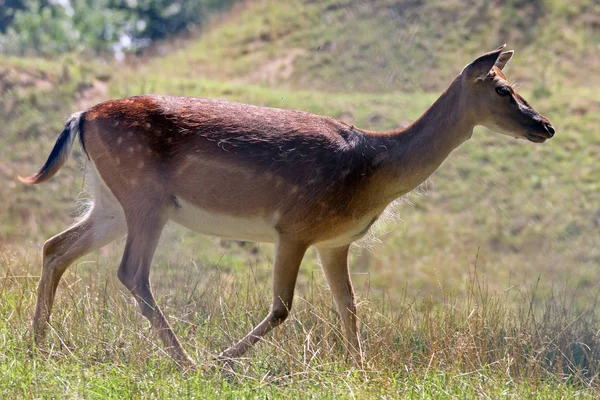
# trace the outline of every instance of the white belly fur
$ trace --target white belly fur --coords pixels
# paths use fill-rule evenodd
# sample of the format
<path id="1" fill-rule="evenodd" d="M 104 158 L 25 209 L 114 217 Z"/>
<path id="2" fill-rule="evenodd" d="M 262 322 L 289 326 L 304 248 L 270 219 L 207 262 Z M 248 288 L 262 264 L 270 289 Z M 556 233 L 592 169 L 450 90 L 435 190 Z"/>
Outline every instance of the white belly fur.
<path id="1" fill-rule="evenodd" d="M 278 221 L 278 217 L 277 212 L 261 217 L 244 218 L 216 213 L 197 207 L 178 197 L 178 202 L 181 207 L 174 210 L 169 216 L 171 220 L 187 228 L 199 233 L 237 240 L 274 243 L 277 233 L 275 227 Z"/>

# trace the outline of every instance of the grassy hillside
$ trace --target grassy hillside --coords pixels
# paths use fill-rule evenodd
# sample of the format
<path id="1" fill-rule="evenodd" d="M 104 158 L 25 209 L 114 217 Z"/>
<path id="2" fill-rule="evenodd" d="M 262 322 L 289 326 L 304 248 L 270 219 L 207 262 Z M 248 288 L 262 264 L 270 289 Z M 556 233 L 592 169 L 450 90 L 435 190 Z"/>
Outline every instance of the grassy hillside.
<path id="1" fill-rule="evenodd" d="M 0 213 L 0 337 L 8 338 L 0 354 L 0 365 L 14 366 L 0 372 L 0 393 L 9 393 L 17 380 L 26 395 L 39 396 L 70 382 L 72 395 L 130 394 L 143 392 L 164 398 L 163 386 L 173 387 L 182 396 L 202 389 L 237 396 L 281 397 L 289 387 L 292 394 L 319 397 L 320 387 L 330 387 L 332 396 L 404 394 L 408 397 L 499 395 L 521 398 L 535 395 L 596 396 L 598 314 L 594 309 L 600 278 L 600 97 L 599 6 L 593 1 L 572 5 L 565 1 L 455 2 L 324 0 L 293 3 L 270 1 L 245 2 L 193 40 L 158 45 L 156 51 L 122 65 L 70 56 L 55 60 L 0 58 L 0 196 L 4 201 Z M 427 184 L 425 194 L 413 195 L 397 212 L 399 219 L 393 225 L 376 227 L 379 239 L 354 250 L 352 266 L 369 365 L 348 375 L 335 318 L 320 269 L 312 251 L 302 268 L 293 320 L 268 339 L 276 346 L 261 343 L 230 382 L 208 371 L 198 372 L 187 386 L 173 374 L 157 342 L 114 275 L 123 243 L 113 244 L 70 269 L 60 289 L 48 354 L 23 359 L 35 293 L 35 276 L 39 274 L 38 253 L 45 239 L 68 226 L 78 208 L 73 204 L 84 184 L 76 158 L 81 155 L 77 145 L 74 159 L 51 181 L 36 188 L 18 184 L 15 175 L 31 173 L 42 164 L 69 114 L 104 99 L 146 93 L 217 97 L 269 106 L 298 109 L 334 116 L 366 129 L 394 129 L 418 117 L 468 61 L 506 41 L 517 53 L 506 69 L 509 79 L 520 82 L 519 91 L 556 126 L 557 136 L 542 146 L 514 140 L 477 128 L 472 139 L 454 152 Z M 194 359 L 207 360 L 260 319 L 268 307 L 272 246 L 238 244 L 194 234 L 174 226 L 162 236 L 152 276 L 157 296 Z"/>
<path id="2" fill-rule="evenodd" d="M 192 79 L 202 75 L 220 79 L 272 84 L 323 91 L 373 92 L 390 91 L 441 90 L 475 54 L 507 42 L 518 51 L 521 66 L 510 68 L 517 73 L 519 82 L 526 82 L 532 89 L 567 85 L 582 85 L 599 82 L 600 57 L 597 48 L 600 38 L 600 4 L 592 1 L 569 2 L 565 0 L 505 1 L 474 0 L 433 2 L 384 0 L 375 2 L 351 0 L 329 0 L 296 2 L 259 1 L 251 2 L 228 19 L 227 23 L 211 31 L 201 40 L 149 65 L 150 69 L 164 69 Z"/>

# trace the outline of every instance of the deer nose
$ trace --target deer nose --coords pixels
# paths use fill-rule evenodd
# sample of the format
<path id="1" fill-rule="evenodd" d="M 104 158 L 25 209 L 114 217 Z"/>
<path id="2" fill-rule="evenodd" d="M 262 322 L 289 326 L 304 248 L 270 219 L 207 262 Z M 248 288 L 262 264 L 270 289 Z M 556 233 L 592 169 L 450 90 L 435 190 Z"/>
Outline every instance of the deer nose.
<path id="1" fill-rule="evenodd" d="M 552 138 L 554 136 L 555 132 L 555 130 L 553 126 L 549 123 L 544 123 L 544 127 L 548 133 L 549 137 L 550 138 Z"/>

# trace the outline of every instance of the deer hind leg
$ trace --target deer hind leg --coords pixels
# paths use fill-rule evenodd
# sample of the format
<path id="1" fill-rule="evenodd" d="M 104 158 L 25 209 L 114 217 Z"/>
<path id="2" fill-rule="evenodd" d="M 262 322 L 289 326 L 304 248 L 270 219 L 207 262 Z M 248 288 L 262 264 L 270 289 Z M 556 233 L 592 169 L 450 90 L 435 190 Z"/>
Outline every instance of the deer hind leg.
<path id="1" fill-rule="evenodd" d="M 152 293 L 149 277 L 152 259 L 162 230 L 166 221 L 157 215 L 153 215 L 152 212 L 143 212 L 143 215 L 138 214 L 137 218 L 128 218 L 128 236 L 122 260 L 118 272 L 118 276 L 121 281 L 133 295 L 139 305 L 141 312 L 150 322 L 152 326 L 158 333 L 164 345 L 170 353 L 173 359 L 183 367 L 190 367 L 195 365 L 188 356 L 179 341 L 159 307 Z"/>
<path id="2" fill-rule="evenodd" d="M 126 225 L 122 210 L 114 198 L 103 196 L 99 192 L 88 214 L 74 225 L 57 235 L 47 240 L 43 246 L 41 278 L 38 285 L 36 307 L 33 322 L 34 340 L 40 345 L 46 332 L 57 287 L 66 269 L 77 259 L 111 242 L 126 233 Z"/>
<path id="3" fill-rule="evenodd" d="M 345 335 L 349 345 L 352 356 L 359 362 L 362 360 L 362 352 L 357 332 L 356 308 L 354 294 L 348 266 L 348 255 L 349 245 L 337 248 L 318 248 L 318 252 L 327 281 L 330 288 L 344 329 Z"/>
<path id="4" fill-rule="evenodd" d="M 223 359 L 230 359 L 242 356 L 245 352 L 265 335 L 275 327 L 281 324 L 287 317 L 291 309 L 296 281 L 301 262 L 307 248 L 304 244 L 280 238 L 276 243 L 276 250 L 273 275 L 273 297 L 271 310 L 265 319 L 241 340 L 234 345 L 223 352 L 220 357 Z"/>

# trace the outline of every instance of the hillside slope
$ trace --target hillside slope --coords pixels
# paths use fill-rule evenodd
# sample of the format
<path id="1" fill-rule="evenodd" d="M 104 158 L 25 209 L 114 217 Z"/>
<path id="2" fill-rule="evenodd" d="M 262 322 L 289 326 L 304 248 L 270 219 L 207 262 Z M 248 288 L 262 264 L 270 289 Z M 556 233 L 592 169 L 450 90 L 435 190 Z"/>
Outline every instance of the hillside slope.
<path id="1" fill-rule="evenodd" d="M 548 291 L 554 281 L 581 288 L 583 298 L 598 287 L 600 258 L 600 134 L 600 93 L 598 89 L 597 4 L 571 6 L 564 2 L 512 2 L 502 7 L 477 0 L 434 5 L 430 2 L 384 1 L 369 5 L 361 1 L 323 0 L 292 3 L 260 0 L 240 7 L 199 37 L 166 54 L 136 59 L 128 66 L 99 67 L 97 63 L 68 58 L 54 61 L 1 59 L 4 83 L 1 107 L 0 163 L 1 195 L 7 200 L 1 215 L 0 241 L 20 252 L 38 248 L 44 239 L 67 226 L 74 211 L 72 203 L 84 184 L 74 159 L 48 184 L 28 188 L 15 181 L 15 175 L 31 172 L 45 160 L 66 115 L 108 97 L 120 97 L 150 92 L 196 96 L 209 96 L 331 115 L 369 129 L 393 129 L 418 117 L 462 67 L 477 55 L 507 41 L 517 52 L 507 71 L 509 78 L 524 82 L 521 88 L 537 109 L 549 117 L 559 132 L 553 140 L 539 147 L 478 129 L 471 140 L 454 153 L 433 177 L 427 196 L 411 197 L 414 207 L 404 206 L 400 211 L 401 222 L 388 228 L 373 252 L 358 249 L 353 262 L 358 285 L 375 282 L 375 288 L 399 299 L 398 286 L 442 297 L 444 290 L 463 290 L 464 278 L 477 257 L 478 268 L 489 276 L 492 287 L 501 289 L 542 276 Z M 180 248 L 176 256 L 159 249 L 159 261 L 169 265 L 183 259 L 209 265 L 223 259 L 233 271 L 247 262 L 247 250 L 232 248 L 220 241 L 177 231 L 164 237 L 170 248 Z M 258 247 L 268 258 L 270 246 Z"/>
<path id="2" fill-rule="evenodd" d="M 470 57 L 505 43 L 516 50 L 520 60 L 518 79 L 535 87 L 544 88 L 562 85 L 580 85 L 600 82 L 600 2 L 570 2 L 565 0 L 505 1 L 490 1 L 482 0 L 431 2 L 404 0 L 385 0 L 374 2 L 355 0 L 331 0 L 288 2 L 257 0 L 246 4 L 230 16 L 225 24 L 209 32 L 198 41 L 149 65 L 150 69 L 167 71 L 191 78 L 203 76 L 219 79 L 330 91 L 389 91 L 442 90 Z"/>

